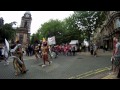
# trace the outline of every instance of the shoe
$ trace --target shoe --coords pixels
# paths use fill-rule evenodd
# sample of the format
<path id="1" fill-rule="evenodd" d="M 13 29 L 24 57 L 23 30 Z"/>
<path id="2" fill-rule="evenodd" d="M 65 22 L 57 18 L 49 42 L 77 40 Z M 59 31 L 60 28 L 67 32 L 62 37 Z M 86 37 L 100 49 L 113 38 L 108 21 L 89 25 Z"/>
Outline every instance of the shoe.
<path id="1" fill-rule="evenodd" d="M 9 62 L 7 60 L 4 65 L 9 65 Z"/>
<path id="2" fill-rule="evenodd" d="M 43 67 L 47 66 L 43 64 L 42 67 Z"/>
<path id="3" fill-rule="evenodd" d="M 28 71 L 30 70 L 25 70 L 27 71 L 23 71 L 22 74 L 24 74 Z"/>
<path id="4" fill-rule="evenodd" d="M 50 61 L 49 65 L 53 64 L 52 63 L 52 61 Z"/>

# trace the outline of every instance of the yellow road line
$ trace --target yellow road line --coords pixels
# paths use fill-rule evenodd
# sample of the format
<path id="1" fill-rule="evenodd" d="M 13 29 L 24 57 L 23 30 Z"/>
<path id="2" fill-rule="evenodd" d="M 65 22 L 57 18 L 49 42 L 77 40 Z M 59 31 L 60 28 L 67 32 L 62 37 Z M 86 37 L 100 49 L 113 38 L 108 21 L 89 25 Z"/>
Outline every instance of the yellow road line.
<path id="1" fill-rule="evenodd" d="M 78 79 L 82 78 L 95 74 L 108 70 L 110 70 L 110 66 L 108 67 L 101 68 L 94 70 L 92 70 L 88 72 L 81 74 L 73 77 L 67 78 L 70 79 Z"/>
<path id="2" fill-rule="evenodd" d="M 104 69 L 102 70 L 98 70 L 100 71 L 93 72 L 84 76 L 76 78 L 77 79 L 85 78 L 85 77 L 96 74 L 107 70 L 109 69 Z"/>
<path id="3" fill-rule="evenodd" d="M 102 78 L 103 79 L 107 79 L 111 78 L 111 75 L 109 75 Z"/>

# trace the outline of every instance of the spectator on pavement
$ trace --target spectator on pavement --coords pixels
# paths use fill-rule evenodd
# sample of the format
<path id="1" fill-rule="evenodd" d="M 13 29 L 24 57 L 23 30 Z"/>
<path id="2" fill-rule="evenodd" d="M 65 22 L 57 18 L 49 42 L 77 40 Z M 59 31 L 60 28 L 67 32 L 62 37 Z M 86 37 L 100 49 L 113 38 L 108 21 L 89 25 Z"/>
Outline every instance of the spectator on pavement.
<path id="1" fill-rule="evenodd" d="M 93 45 L 91 43 L 90 48 L 91 55 L 93 55 Z"/>
<path id="2" fill-rule="evenodd" d="M 98 45 L 94 44 L 93 49 L 93 53 L 96 58 L 97 55 L 97 46 Z"/>
<path id="3" fill-rule="evenodd" d="M 113 51 L 111 59 L 112 65 L 112 66 L 111 70 L 113 71 L 113 66 L 114 56 L 116 48 L 117 41 L 115 40 L 118 38 L 114 37 L 113 40 Z"/>
<path id="4" fill-rule="evenodd" d="M 116 39 L 116 43 L 117 42 L 115 51 L 114 58 L 115 56 L 114 65 L 115 65 L 114 69 L 116 72 L 116 69 L 119 69 L 117 77 L 120 78 L 120 66 L 119 68 L 120 64 L 120 40 Z"/>

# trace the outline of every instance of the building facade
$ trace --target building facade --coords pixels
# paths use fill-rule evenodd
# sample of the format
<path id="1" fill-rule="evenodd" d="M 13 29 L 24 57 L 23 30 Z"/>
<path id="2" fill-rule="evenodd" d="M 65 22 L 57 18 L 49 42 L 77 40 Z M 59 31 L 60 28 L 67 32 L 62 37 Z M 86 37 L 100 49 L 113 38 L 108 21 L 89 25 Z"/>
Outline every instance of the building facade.
<path id="1" fill-rule="evenodd" d="M 113 48 L 113 37 L 116 37 L 120 39 L 120 11 L 106 11 L 106 19 L 101 29 L 100 33 L 101 37 L 100 42 L 101 40 L 101 44 L 104 48 L 104 46 L 108 46 L 107 47 L 108 50 L 112 50 Z"/>
<path id="2" fill-rule="evenodd" d="M 32 20 L 31 13 L 27 11 L 28 12 L 24 12 L 26 13 L 22 16 L 21 21 L 21 23 L 20 27 L 17 28 L 17 31 L 15 41 L 19 40 L 22 45 L 24 46 L 29 44 L 30 42 L 30 36 L 31 32 L 30 34 L 31 30 L 30 32 L 31 22 Z"/>
<path id="3" fill-rule="evenodd" d="M 0 17 L 0 30 L 1 28 L 4 24 L 4 21 L 2 17 Z M 3 41 L 1 37 L 0 38 L 0 42 L 2 42 Z"/>
<path id="4" fill-rule="evenodd" d="M 4 25 L 4 21 L 2 17 L 0 17 L 0 26 Z"/>

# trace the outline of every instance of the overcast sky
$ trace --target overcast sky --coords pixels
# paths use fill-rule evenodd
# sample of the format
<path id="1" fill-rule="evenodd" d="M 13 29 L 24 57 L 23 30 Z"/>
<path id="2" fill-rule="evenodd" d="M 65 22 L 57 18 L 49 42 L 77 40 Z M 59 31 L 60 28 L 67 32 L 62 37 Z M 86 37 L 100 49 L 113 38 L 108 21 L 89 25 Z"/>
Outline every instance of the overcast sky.
<path id="1" fill-rule="evenodd" d="M 36 32 L 39 28 L 40 26 L 41 28 L 41 23 L 42 25 L 45 21 L 46 22 L 51 19 L 57 19 L 62 20 L 66 18 L 67 17 L 68 17 L 73 14 L 73 11 L 30 11 L 30 12 L 32 16 L 31 30 L 31 34 L 36 33 Z M 26 11 L 0 11 L 0 17 L 3 17 L 4 21 L 4 23 L 9 23 L 15 21 L 17 22 L 17 26 L 20 26 L 21 21 L 21 17 L 23 16 Z"/>

